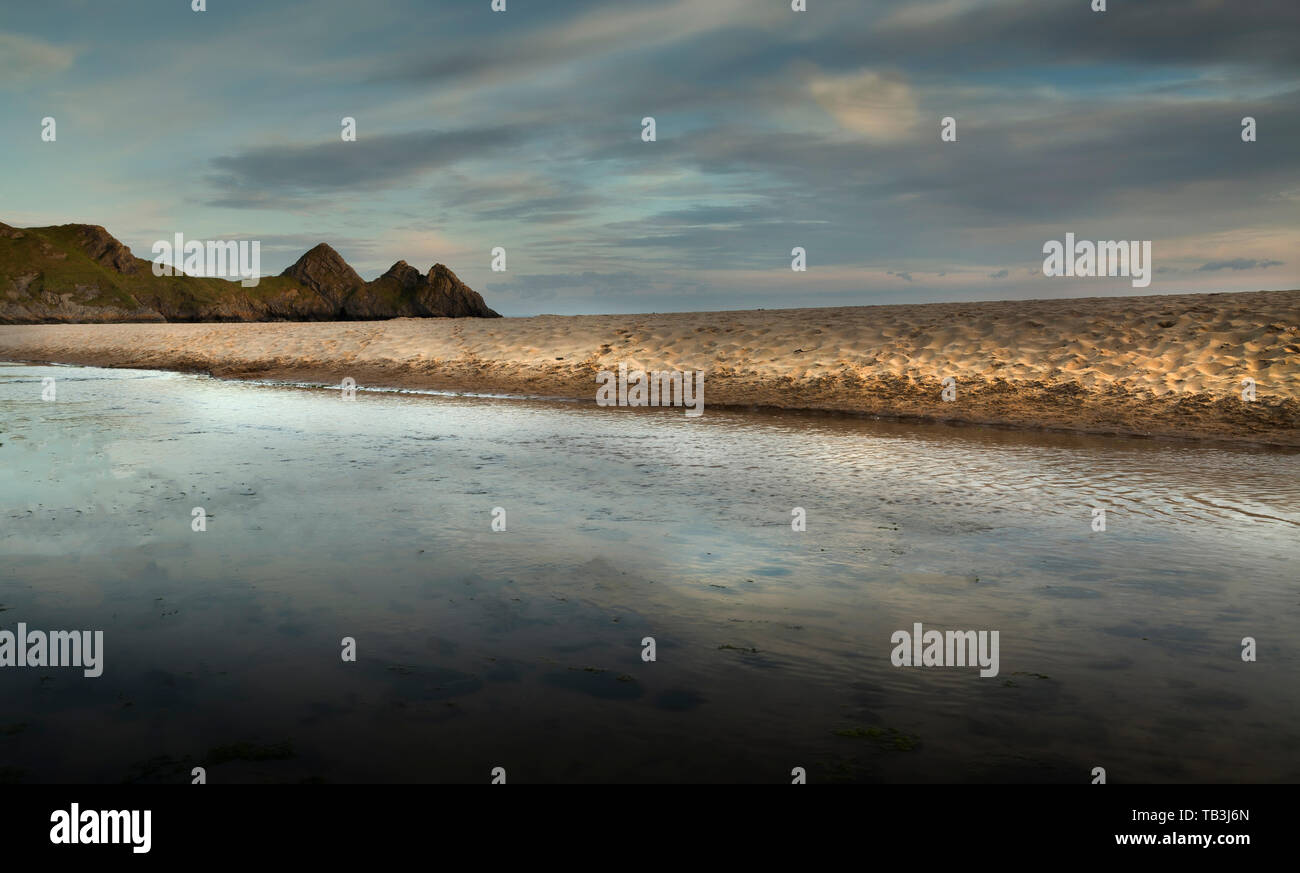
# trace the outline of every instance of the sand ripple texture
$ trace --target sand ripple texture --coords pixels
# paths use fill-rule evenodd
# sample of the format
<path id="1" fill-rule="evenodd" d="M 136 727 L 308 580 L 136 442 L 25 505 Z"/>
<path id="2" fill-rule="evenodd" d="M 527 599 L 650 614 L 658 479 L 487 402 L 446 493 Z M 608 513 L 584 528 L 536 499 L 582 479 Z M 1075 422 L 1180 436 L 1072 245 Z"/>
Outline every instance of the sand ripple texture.
<path id="1" fill-rule="evenodd" d="M 690 313 L 477 319 L 400 319 L 370 322 L 298 323 L 191 323 L 0 326 L 0 359 L 210 372 L 219 377 L 338 383 L 349 375 L 362 387 L 409 388 L 595 399 L 596 373 L 626 364 L 633 370 L 705 370 L 707 405 L 812 409 L 986 424 L 1300 445 L 1300 291 L 1265 292 Z M 955 379 L 956 399 L 943 400 L 943 380 Z M 1253 380 L 1255 400 L 1242 399 L 1247 379 Z"/>

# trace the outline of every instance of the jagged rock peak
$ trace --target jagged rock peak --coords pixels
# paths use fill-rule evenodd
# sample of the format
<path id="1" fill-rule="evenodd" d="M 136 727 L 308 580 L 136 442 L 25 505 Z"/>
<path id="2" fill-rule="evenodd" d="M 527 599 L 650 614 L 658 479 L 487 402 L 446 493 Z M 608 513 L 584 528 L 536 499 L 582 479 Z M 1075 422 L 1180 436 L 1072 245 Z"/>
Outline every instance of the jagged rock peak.
<path id="1" fill-rule="evenodd" d="M 331 246 L 323 243 L 315 246 L 277 277 L 262 277 L 267 282 L 254 291 L 237 282 L 217 282 L 209 278 L 184 275 L 154 276 L 149 260 L 139 258 L 101 226 L 77 223 L 21 229 L 0 221 L 0 324 L 135 322 L 314 321 L 424 317 L 500 317 L 444 265 L 436 264 L 424 274 L 404 261 L 397 261 L 382 278 L 366 283 Z M 87 275 L 87 258 L 103 268 Z"/>
<path id="2" fill-rule="evenodd" d="M 411 266 L 404 260 L 399 260 L 388 269 L 381 278 L 388 278 L 396 280 L 403 287 L 414 285 L 424 278 L 417 269 Z"/>
<path id="3" fill-rule="evenodd" d="M 334 304 L 339 304 L 350 291 L 364 284 L 361 278 L 333 248 L 323 242 L 307 252 L 280 275 L 291 278 L 312 289 Z"/>
<path id="4" fill-rule="evenodd" d="M 445 278 L 454 283 L 463 284 L 452 270 L 443 264 L 439 263 L 435 263 L 429 270 L 427 275 L 431 281 L 436 281 L 440 278 Z"/>
<path id="5" fill-rule="evenodd" d="M 361 279 L 339 253 L 326 243 L 320 243 L 301 256 L 294 264 L 284 270 L 281 275 L 297 278 L 308 276 L 344 278 L 352 281 L 356 284 L 362 284 Z"/>
<path id="6" fill-rule="evenodd" d="M 134 274 L 138 268 L 136 261 L 129 248 L 112 236 L 104 227 L 95 225 L 79 225 L 77 235 L 78 242 L 89 257 L 101 265 L 113 269 L 122 274 Z"/>

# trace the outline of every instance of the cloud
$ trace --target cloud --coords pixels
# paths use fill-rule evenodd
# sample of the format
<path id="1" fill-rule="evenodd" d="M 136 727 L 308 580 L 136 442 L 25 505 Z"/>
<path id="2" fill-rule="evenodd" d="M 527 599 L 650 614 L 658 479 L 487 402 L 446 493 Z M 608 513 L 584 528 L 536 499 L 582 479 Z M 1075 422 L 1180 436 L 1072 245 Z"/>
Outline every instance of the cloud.
<path id="1" fill-rule="evenodd" d="M 1224 0 L 1144 0 L 1140 3 L 1114 3 L 1107 13 L 1094 13 L 1082 0 L 994 0 L 990 2 L 944 3 L 914 8 L 912 1 L 874 28 L 843 28 L 828 39 L 851 57 L 871 57 L 875 63 L 896 63 L 914 67 L 941 63 L 948 72 L 1021 68 L 1026 76 L 1042 66 L 1069 67 L 1092 64 L 1204 67 L 1207 63 L 1294 71 L 1300 63 L 1300 5 L 1291 0 L 1253 0 L 1249 4 Z"/>
<path id="2" fill-rule="evenodd" d="M 278 145 L 253 148 L 232 156 L 213 157 L 211 164 L 216 171 L 208 180 L 225 193 L 218 203 L 237 206 L 241 197 L 248 206 L 270 205 L 276 195 L 372 188 L 392 185 L 429 170 L 473 158 L 479 158 L 520 141 L 520 129 L 508 126 L 459 130 L 428 130 L 391 134 L 359 134 L 356 142 L 335 141 L 305 145 Z"/>
<path id="3" fill-rule="evenodd" d="M 14 137 L 19 172 L 0 185 L 9 215 L 40 215 L 44 224 L 99 217 L 113 231 L 123 218 L 262 236 L 267 260 L 296 258 L 312 237 L 345 244 L 362 273 L 397 258 L 445 261 L 474 288 L 514 304 L 508 311 L 662 309 L 658 295 L 671 294 L 674 308 L 848 302 L 990 295 L 1096 293 L 1100 286 L 1041 282 L 1041 246 L 1046 239 L 1151 239 L 1160 271 L 1151 292 L 1259 286 L 1258 268 L 1278 287 L 1296 287 L 1293 250 L 1300 191 L 1300 5 L 1293 0 L 1143 0 L 1092 14 L 1086 0 L 884 0 L 868 4 L 824 4 L 797 16 L 786 3 L 745 0 L 592 0 L 513 4 L 504 16 L 478 5 L 392 0 L 372 9 L 342 0 L 279 0 L 263 0 L 195 28 L 193 15 L 153 20 L 133 5 L 97 23 L 94 50 L 73 57 L 61 4 L 29 4 L 23 27 L 43 39 L 0 35 L 0 116 L 21 118 L 53 113 L 76 134 L 54 149 L 29 136 Z M 143 93 L 153 115 L 173 121 L 144 140 L 118 137 L 121 119 L 138 117 Z M 203 76 L 229 45 L 253 46 L 247 62 L 215 79 Z M 804 246 L 812 265 L 791 297 L 789 251 Z M 491 274 L 487 252 L 497 244 L 509 248 L 511 273 Z M 361 139 L 342 143 L 337 119 L 357 116 Z M 10 92 L 7 72 L 54 77 Z M 958 118 L 959 142 L 940 142 L 939 118 Z M 1240 142 L 1243 115 L 1260 119 L 1260 141 Z M 639 121 L 655 115 L 660 141 L 641 142 Z M 132 42 L 143 26 L 152 36 L 150 53 Z"/>
<path id="4" fill-rule="evenodd" d="M 516 77 L 529 79 L 550 68 L 657 49 L 723 28 L 733 28 L 753 6 L 743 0 L 647 2 L 640 0 L 634 4 L 619 2 L 603 8 L 592 2 L 564 4 L 571 14 L 554 24 L 554 6 L 548 8 L 551 18 L 547 26 L 518 28 L 517 21 L 532 22 L 517 11 L 498 16 L 484 16 L 493 26 L 479 40 L 451 42 L 432 53 L 423 47 L 395 65 L 390 62 L 373 77 L 376 82 L 398 81 L 447 83 L 464 81 L 499 82 Z M 493 47 L 485 52 L 483 42 Z"/>
<path id="5" fill-rule="evenodd" d="M 72 48 L 55 45 L 35 37 L 19 34 L 0 32 L 0 87 L 14 87 L 26 84 L 35 79 L 59 73 L 71 67 L 77 54 Z"/>
<path id="6" fill-rule="evenodd" d="M 866 70 L 847 75 L 813 77 L 807 84 L 808 91 L 814 100 L 833 116 L 842 128 L 861 135 L 870 141 L 887 143 L 904 141 L 910 138 L 918 120 L 916 99 L 909 84 L 899 76 Z"/>
<path id="7" fill-rule="evenodd" d="M 1197 268 L 1197 272 L 1226 270 L 1244 270 L 1265 268 L 1282 265 L 1283 261 L 1273 260 L 1267 260 L 1239 258 L 1235 259 L 1215 261 L 1206 263 Z"/>
<path id="8" fill-rule="evenodd" d="M 862 251 L 864 241 L 879 253 L 903 245 L 907 251 L 957 251 L 956 228 L 974 229 L 969 251 L 973 259 L 991 234 L 1009 235 L 1019 230 L 1019 255 L 1038 251 L 1043 240 L 1072 229 L 1096 238 L 1160 238 L 1210 230 L 1208 212 L 1230 225 L 1282 222 L 1296 205 L 1277 193 L 1296 186 L 1297 162 L 1292 143 L 1300 137 L 1300 116 L 1292 110 L 1300 91 L 1260 100 L 1153 101 L 1143 105 L 1087 99 L 1019 118 L 976 118 L 965 121 L 960 143 L 938 145 L 937 122 L 929 149 L 917 140 L 873 144 L 867 152 L 861 144 L 807 131 L 772 132 L 753 126 L 732 125 L 701 132 L 678 144 L 672 156 L 710 179 L 731 177 L 757 200 L 778 204 L 787 222 L 821 220 L 830 226 L 819 234 L 824 262 L 828 237 L 843 258 Z M 1244 156 L 1234 118 L 1248 113 L 1275 119 L 1277 138 Z"/>

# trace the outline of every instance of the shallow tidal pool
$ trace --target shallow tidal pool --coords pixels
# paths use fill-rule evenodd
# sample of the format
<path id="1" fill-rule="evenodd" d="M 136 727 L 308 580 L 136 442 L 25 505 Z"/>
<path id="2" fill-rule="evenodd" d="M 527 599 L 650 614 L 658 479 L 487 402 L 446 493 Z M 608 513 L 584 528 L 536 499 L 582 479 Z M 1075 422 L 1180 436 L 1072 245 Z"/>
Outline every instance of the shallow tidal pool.
<path id="1" fill-rule="evenodd" d="M 1096 766 L 1113 782 L 1299 781 L 1300 455 L 1282 450 L 892 422 L 809 414 L 602 408 L 583 403 L 361 390 L 350 403 L 337 390 L 238 382 L 152 371 L 0 364 L 0 628 L 103 631 L 103 675 L 68 667 L 0 666 L 0 782 L 188 782 L 198 766 L 211 782 L 488 782 L 497 766 L 514 782 L 789 781 L 800 766 L 810 781 L 1090 782 Z M 998 674 L 981 677 L 978 667 L 896 667 L 892 634 L 924 629 L 998 631 Z M 1243 638 L 1257 641 L 1256 661 L 1242 660 Z"/>

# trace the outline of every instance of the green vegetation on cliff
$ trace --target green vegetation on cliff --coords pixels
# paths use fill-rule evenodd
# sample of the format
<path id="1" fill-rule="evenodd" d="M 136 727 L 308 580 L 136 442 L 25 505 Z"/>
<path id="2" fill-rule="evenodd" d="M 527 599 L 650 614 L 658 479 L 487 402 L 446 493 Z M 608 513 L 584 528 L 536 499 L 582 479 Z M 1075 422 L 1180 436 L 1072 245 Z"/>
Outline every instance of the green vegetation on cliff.
<path id="1" fill-rule="evenodd" d="M 437 263 L 424 275 L 401 260 L 379 279 L 365 283 L 333 249 L 319 244 L 279 276 L 261 278 L 255 287 L 245 287 L 237 280 L 182 275 L 154 276 L 151 261 L 139 258 L 100 226 L 79 224 L 20 229 L 0 223 L 0 323 L 331 320 L 383 319 L 397 317 L 499 317 L 478 294 L 467 287 L 446 267 Z"/>

